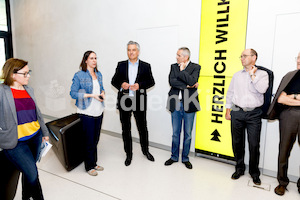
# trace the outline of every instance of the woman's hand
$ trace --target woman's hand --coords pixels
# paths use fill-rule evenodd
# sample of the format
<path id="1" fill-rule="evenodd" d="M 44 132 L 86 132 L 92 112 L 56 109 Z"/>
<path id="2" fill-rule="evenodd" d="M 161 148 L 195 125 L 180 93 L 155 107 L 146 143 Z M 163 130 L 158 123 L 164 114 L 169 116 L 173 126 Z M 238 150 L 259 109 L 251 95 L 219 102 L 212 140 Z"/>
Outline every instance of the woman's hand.
<path id="1" fill-rule="evenodd" d="M 42 142 L 47 141 L 48 142 L 49 141 L 49 137 L 47 136 L 43 137 L 42 138 Z"/>
<path id="2" fill-rule="evenodd" d="M 93 93 L 93 98 L 94 98 L 99 101 L 102 102 L 104 101 L 105 97 L 105 95 L 103 91 L 100 95 L 96 94 L 98 95 L 94 94 Z"/>
<path id="3" fill-rule="evenodd" d="M 98 94 L 86 94 L 88 93 L 84 94 L 84 98 L 94 98 L 99 101 L 101 102 L 105 99 L 105 95 L 103 91 L 100 95 Z"/>
<path id="4" fill-rule="evenodd" d="M 100 100 L 101 102 L 105 100 L 105 94 L 103 90 L 100 95 L 102 98 L 100 98 Z"/>

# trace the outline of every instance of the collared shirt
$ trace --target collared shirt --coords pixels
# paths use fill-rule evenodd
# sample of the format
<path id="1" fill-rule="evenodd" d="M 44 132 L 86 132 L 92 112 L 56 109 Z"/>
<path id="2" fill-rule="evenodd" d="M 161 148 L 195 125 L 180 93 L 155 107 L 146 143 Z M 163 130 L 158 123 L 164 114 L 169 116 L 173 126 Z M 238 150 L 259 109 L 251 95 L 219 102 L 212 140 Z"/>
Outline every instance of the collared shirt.
<path id="1" fill-rule="evenodd" d="M 128 60 L 128 72 L 129 84 L 131 85 L 135 84 L 136 79 L 138 71 L 139 62 L 139 58 L 137 61 L 138 62 L 132 63 Z M 134 91 L 130 90 L 129 91 L 129 96 L 134 96 Z"/>
<path id="2" fill-rule="evenodd" d="M 255 73 L 255 77 L 253 81 L 248 72 L 244 69 L 235 73 L 232 78 L 230 85 L 227 92 L 226 101 L 226 108 L 232 108 L 233 104 L 243 108 L 254 108 L 262 106 L 264 102 L 264 94 L 266 91 L 269 85 L 269 81 L 267 72 L 258 69 Z"/>
<path id="3" fill-rule="evenodd" d="M 178 97 L 179 100 L 183 99 L 182 98 L 182 92 L 180 90 Z M 186 66 L 184 70 L 181 71 L 184 71 L 189 64 L 190 62 L 190 60 L 188 60 L 186 64 Z M 179 64 L 178 66 L 180 67 Z"/>

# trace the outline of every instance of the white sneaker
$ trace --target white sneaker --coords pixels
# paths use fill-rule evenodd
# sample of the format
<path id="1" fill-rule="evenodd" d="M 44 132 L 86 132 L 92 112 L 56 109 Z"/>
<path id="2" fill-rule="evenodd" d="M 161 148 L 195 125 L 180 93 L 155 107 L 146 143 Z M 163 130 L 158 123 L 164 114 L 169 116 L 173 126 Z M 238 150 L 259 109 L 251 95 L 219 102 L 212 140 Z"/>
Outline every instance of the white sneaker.
<path id="1" fill-rule="evenodd" d="M 98 166 L 98 165 L 93 168 L 98 171 L 103 171 L 105 169 L 101 166 Z"/>
<path id="2" fill-rule="evenodd" d="M 90 169 L 92 170 L 87 171 L 88 174 L 92 176 L 97 176 L 98 174 L 96 170 L 94 169 Z"/>

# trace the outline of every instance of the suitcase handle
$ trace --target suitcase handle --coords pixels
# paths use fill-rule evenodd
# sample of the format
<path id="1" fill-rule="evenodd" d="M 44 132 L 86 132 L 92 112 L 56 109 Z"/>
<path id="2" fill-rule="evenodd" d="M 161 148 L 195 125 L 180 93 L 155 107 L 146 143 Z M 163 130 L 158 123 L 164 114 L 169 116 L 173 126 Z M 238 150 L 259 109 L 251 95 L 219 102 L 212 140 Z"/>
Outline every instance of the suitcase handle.
<path id="1" fill-rule="evenodd" d="M 78 119 L 77 119 L 65 126 L 59 130 L 62 135 L 65 131 L 66 130 L 75 125 L 75 124 L 80 122 L 81 121 L 79 117 Z"/>
<path id="2" fill-rule="evenodd" d="M 50 132 L 53 136 L 56 141 L 59 141 L 59 139 L 52 130 L 49 129 Z"/>

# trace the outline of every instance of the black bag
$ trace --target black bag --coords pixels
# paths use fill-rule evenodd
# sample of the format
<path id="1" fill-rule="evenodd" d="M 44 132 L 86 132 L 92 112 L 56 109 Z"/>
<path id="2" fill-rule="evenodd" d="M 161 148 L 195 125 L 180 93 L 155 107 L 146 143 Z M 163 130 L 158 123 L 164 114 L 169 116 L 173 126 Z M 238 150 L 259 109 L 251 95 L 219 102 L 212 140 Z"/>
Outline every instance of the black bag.
<path id="1" fill-rule="evenodd" d="M 264 94 L 264 104 L 262 106 L 262 112 L 263 110 L 262 118 L 264 119 L 268 119 L 267 112 L 269 108 L 271 101 L 272 95 L 273 83 L 274 79 L 274 75 L 272 71 L 264 67 L 260 66 L 256 66 L 258 69 L 266 71 L 268 73 L 269 81 L 269 86 L 267 90 Z"/>
<path id="2" fill-rule="evenodd" d="M 15 196 L 18 184 L 19 177 L 20 175 L 20 171 L 16 169 L 16 168 L 5 156 L 3 151 L 0 151 L 0 197 L 1 200 L 13 200 Z"/>
<path id="3" fill-rule="evenodd" d="M 78 115 L 79 114 L 73 114 L 47 123 L 46 124 L 50 133 L 50 138 L 53 150 L 59 159 L 62 164 L 66 169 L 68 171 L 70 171 L 76 167 L 83 162 L 84 150 L 83 132 L 82 123 Z"/>

